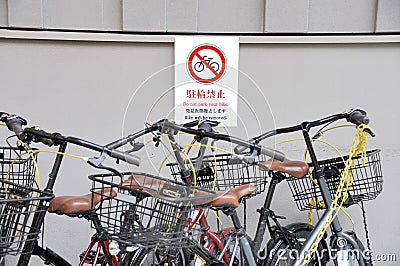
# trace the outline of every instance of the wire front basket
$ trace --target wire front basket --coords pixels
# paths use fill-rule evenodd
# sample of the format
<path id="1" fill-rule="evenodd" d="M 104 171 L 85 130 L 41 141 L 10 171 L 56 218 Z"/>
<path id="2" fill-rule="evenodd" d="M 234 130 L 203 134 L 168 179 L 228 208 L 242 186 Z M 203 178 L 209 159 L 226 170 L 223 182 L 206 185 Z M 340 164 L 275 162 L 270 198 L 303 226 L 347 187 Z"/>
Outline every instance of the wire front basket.
<path id="1" fill-rule="evenodd" d="M 24 154 L 18 147 L 0 147 L 0 170 L 1 180 L 9 181 L 22 186 L 33 187 L 35 180 L 35 168 L 32 157 L 28 154 Z M 32 152 L 32 156 L 36 159 L 38 154 Z"/>
<path id="2" fill-rule="evenodd" d="M 46 204 L 40 206 L 40 201 L 50 201 L 55 195 L 48 193 L 29 187 L 19 185 L 8 181 L 2 180 L 0 183 L 1 186 L 0 191 L 0 256 L 8 254 L 11 255 L 24 254 L 32 252 L 32 250 L 23 250 L 24 243 L 36 241 L 41 229 L 32 225 L 34 215 L 41 212 L 46 212 L 47 210 Z"/>
<path id="3" fill-rule="evenodd" d="M 361 156 L 353 157 L 354 165 L 351 169 L 352 185 L 348 191 L 349 196 L 344 204 L 345 208 L 358 203 L 361 201 L 366 201 L 375 199 L 382 192 L 383 180 L 380 156 L 380 150 L 367 151 L 365 164 L 363 164 Z M 300 179 L 292 176 L 287 179 L 291 192 L 299 210 L 320 209 L 324 209 L 327 207 L 323 203 L 322 195 L 318 185 L 316 185 L 317 180 L 312 180 L 309 173 L 308 175 Z M 324 172 L 325 178 L 332 198 L 334 197 L 337 190 L 342 173 L 345 167 L 345 162 L 348 158 L 348 156 L 344 156 L 344 162 L 341 157 L 320 161 L 319 164 Z M 312 168 L 312 164 L 310 164 L 310 173 Z"/>
<path id="4" fill-rule="evenodd" d="M 93 197 L 101 197 L 101 204 L 95 209 L 102 227 L 106 229 L 111 238 L 127 246 L 143 246 L 147 247 L 158 246 L 189 246 L 193 243 L 192 239 L 197 238 L 200 233 L 200 229 L 197 223 L 201 210 L 195 206 L 207 203 L 215 197 L 215 193 L 207 190 L 187 186 L 158 177 L 142 173 L 123 173 L 124 180 L 119 176 L 109 174 L 103 175 L 93 175 L 88 177 L 93 181 L 92 192 Z"/>
<path id="5" fill-rule="evenodd" d="M 250 165 L 241 161 L 236 155 L 226 154 L 219 154 L 215 155 L 208 155 L 203 158 L 200 169 L 196 169 L 196 185 L 215 191 L 226 191 L 245 184 L 251 184 L 257 187 L 257 192 L 252 195 L 255 195 L 261 193 L 265 190 L 268 175 L 268 171 L 261 171 L 257 165 Z M 180 180 L 182 176 L 181 169 L 177 163 L 170 163 L 166 165 L 170 168 L 171 173 L 175 180 Z M 263 155 L 255 157 L 257 161 L 264 161 Z M 195 157 L 192 161 L 195 166 L 196 161 Z M 191 165 L 187 164 L 187 169 L 191 169 Z M 191 175 L 194 176 L 192 171 Z"/>

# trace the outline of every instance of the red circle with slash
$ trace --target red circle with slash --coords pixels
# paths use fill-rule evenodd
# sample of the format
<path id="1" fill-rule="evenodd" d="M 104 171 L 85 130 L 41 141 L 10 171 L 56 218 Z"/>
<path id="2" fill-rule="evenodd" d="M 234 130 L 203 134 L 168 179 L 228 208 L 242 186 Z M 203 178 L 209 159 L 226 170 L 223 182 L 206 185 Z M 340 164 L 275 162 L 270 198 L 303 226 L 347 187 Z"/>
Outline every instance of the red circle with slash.
<path id="1" fill-rule="evenodd" d="M 209 44 L 205 44 L 197 47 L 191 52 L 188 58 L 188 70 L 193 79 L 201 83 L 208 84 L 213 83 L 221 78 L 225 72 L 226 68 L 226 58 L 224 54 L 221 49 L 213 45 Z M 206 56 L 204 55 L 208 53 L 207 51 L 211 51 L 218 56 L 220 61 L 221 65 L 216 71 L 212 66 L 216 62 L 210 62 L 209 60 L 205 60 Z M 202 77 L 201 73 L 203 70 L 206 70 L 212 74 L 206 77 Z M 203 64 L 202 71 L 198 71 L 194 69 L 196 64 Z M 195 57 L 200 60 L 193 64 Z M 201 72 L 197 74 L 196 72 Z"/>

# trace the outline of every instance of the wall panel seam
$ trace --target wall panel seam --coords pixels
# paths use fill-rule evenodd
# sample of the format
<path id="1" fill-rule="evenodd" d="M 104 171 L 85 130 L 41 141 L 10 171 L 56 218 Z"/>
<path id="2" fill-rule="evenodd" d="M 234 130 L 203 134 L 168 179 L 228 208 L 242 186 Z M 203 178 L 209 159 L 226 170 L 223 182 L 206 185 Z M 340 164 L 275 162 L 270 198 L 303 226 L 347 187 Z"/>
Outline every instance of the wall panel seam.
<path id="1" fill-rule="evenodd" d="M 11 39 L 47 40 L 87 41 L 100 42 L 137 42 L 160 43 L 173 43 L 176 35 L 161 35 L 139 34 L 127 34 L 105 33 L 71 32 L 43 31 L 30 31 L 18 30 L 0 29 L 0 38 Z M 300 44 L 305 43 L 400 43 L 400 35 L 351 35 L 343 36 L 339 35 L 321 36 L 287 36 L 248 36 L 250 35 L 242 36 L 238 34 L 240 38 L 240 43 L 245 44 L 269 43 L 274 44 L 296 43 Z"/>

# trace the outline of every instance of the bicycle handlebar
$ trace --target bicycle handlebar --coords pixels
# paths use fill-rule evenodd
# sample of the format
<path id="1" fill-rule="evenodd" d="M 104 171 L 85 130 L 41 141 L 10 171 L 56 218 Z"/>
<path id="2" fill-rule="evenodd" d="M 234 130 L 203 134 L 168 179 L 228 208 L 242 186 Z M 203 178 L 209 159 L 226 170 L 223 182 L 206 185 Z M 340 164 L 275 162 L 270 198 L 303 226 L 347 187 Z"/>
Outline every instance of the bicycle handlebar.
<path id="1" fill-rule="evenodd" d="M 259 153 L 263 154 L 275 159 L 282 161 L 285 159 L 285 155 L 281 152 L 273 149 L 267 148 L 257 144 L 231 136 L 214 132 L 209 132 L 202 129 L 194 129 L 185 127 L 165 120 L 163 126 L 164 127 L 183 132 L 195 135 L 201 137 L 206 137 L 218 140 L 222 140 L 228 142 L 229 142 L 255 150 Z"/>
<path id="2" fill-rule="evenodd" d="M 218 140 L 229 142 L 255 150 L 260 154 L 263 154 L 281 161 L 285 160 L 285 154 L 279 151 L 273 149 L 267 148 L 257 144 L 231 136 L 210 131 L 203 129 L 196 129 L 190 128 L 201 123 L 197 120 L 181 125 L 175 123 L 166 119 L 161 119 L 161 120 L 151 125 L 145 129 L 139 131 L 119 140 L 117 140 L 105 146 L 106 148 L 113 149 L 117 148 L 142 136 L 151 132 L 158 131 L 164 133 L 170 134 L 171 133 L 176 134 L 180 131 L 197 136 L 201 138 L 206 137 Z M 214 121 L 209 121 L 211 127 L 218 125 Z"/>
<path id="3" fill-rule="evenodd" d="M 357 125 L 362 124 L 369 124 L 370 121 L 368 116 L 367 116 L 365 111 L 358 109 L 351 109 L 349 113 L 347 119 L 347 121 Z"/>
<path id="4" fill-rule="evenodd" d="M 36 127 L 27 128 L 23 128 L 24 125 L 27 125 L 27 121 L 19 116 L 9 115 L 3 112 L 0 112 L 1 121 L 5 123 L 9 130 L 13 131 L 20 140 L 24 141 L 24 140 L 36 142 L 40 142 L 48 146 L 58 145 L 63 142 L 67 142 L 93 150 L 100 152 L 105 152 L 111 157 L 122 160 L 128 163 L 138 166 L 140 165 L 140 157 L 121 151 L 115 149 L 117 148 L 110 148 L 106 146 L 102 146 L 85 140 L 73 137 L 67 137 L 62 135 L 58 133 L 49 133 Z M 117 146 L 119 147 L 123 145 Z"/>
<path id="5" fill-rule="evenodd" d="M 251 139 L 250 142 L 253 143 L 258 143 L 263 140 L 272 136 L 281 134 L 290 133 L 297 131 L 304 130 L 302 129 L 308 130 L 313 127 L 314 127 L 330 123 L 341 119 L 345 119 L 350 122 L 357 125 L 362 124 L 367 124 L 371 121 L 368 117 L 366 112 L 360 109 L 351 109 L 349 112 L 332 115 L 321 119 L 309 122 L 304 122 L 298 125 L 282 128 L 271 130 L 258 136 Z M 236 153 L 244 151 L 247 147 L 244 147 L 241 145 L 237 145 L 234 149 Z M 368 132 L 373 136 L 375 135 L 371 132 Z"/>
<path id="6" fill-rule="evenodd" d="M 4 122 L 9 130 L 14 132 L 19 139 L 23 139 L 24 137 L 23 126 L 27 125 L 27 121 L 21 117 L 13 115 L 9 115 L 8 113 L 0 112 L 1 120 L 3 122 Z"/>

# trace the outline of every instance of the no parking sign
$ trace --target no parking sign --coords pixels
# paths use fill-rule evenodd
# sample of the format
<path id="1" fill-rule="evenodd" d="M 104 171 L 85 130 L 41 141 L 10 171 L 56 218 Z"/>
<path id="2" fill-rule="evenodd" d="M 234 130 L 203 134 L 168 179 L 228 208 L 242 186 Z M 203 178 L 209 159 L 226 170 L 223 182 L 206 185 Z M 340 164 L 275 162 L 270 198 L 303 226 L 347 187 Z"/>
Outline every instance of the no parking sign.
<path id="1" fill-rule="evenodd" d="M 199 118 L 207 119 L 221 122 L 225 126 L 237 126 L 238 82 L 239 37 L 181 37 L 179 36 L 175 38 L 175 120 L 179 123 L 184 123 Z"/>

